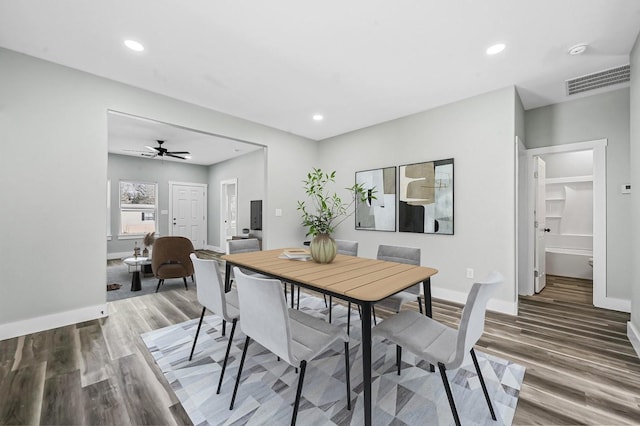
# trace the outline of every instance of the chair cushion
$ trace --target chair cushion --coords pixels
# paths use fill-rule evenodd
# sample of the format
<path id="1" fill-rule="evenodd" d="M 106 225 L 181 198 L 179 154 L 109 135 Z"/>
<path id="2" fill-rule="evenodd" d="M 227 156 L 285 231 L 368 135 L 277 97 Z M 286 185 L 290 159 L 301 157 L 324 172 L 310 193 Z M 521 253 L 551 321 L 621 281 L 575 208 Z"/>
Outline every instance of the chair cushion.
<path id="1" fill-rule="evenodd" d="M 322 353 L 336 341 L 348 342 L 349 338 L 343 327 L 338 327 L 325 321 L 295 309 L 288 309 L 289 314 L 292 338 L 292 354 L 294 358 L 294 362 L 298 364 L 303 360 L 309 361 Z"/>
<path id="2" fill-rule="evenodd" d="M 379 324 L 372 329 L 372 336 L 382 337 L 406 349 L 432 364 L 442 363 L 448 368 L 448 364 L 453 361 L 456 352 L 457 336 L 457 331 L 415 311 L 402 311 Z"/>

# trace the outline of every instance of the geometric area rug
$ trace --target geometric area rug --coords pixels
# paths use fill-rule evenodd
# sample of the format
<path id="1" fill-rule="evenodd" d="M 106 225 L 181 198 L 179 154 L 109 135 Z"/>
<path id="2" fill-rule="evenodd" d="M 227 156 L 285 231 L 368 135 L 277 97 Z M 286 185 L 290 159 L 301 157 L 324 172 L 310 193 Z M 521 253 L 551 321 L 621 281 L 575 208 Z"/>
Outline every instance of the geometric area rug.
<path id="1" fill-rule="evenodd" d="M 226 337 L 221 336 L 222 319 L 216 315 L 207 315 L 204 320 L 192 361 L 188 360 L 199 318 L 145 333 L 141 337 L 194 425 L 225 425 L 288 424 L 291 418 L 297 383 L 297 375 L 293 368 L 253 341 L 249 347 L 234 409 L 230 411 L 229 406 L 245 338 L 239 325 L 236 330 L 220 395 L 215 393 L 231 327 L 227 324 Z M 404 351 L 401 375 L 397 376 L 395 362 L 395 345 L 375 338 L 372 344 L 372 417 L 374 425 L 450 425 L 454 422 L 438 369 L 432 374 L 425 362 L 414 358 L 409 351 Z M 308 363 L 298 415 L 298 425 L 363 425 L 362 373 L 360 320 L 356 309 L 351 316 L 350 354 L 352 411 L 346 409 L 346 398 L 343 344 L 338 342 L 317 358 Z M 524 366 L 476 350 L 477 356 L 498 421 L 492 420 L 471 359 L 458 369 L 447 371 L 461 423 L 465 425 L 511 425 L 525 371 Z M 301 294 L 300 309 L 321 319 L 329 315 L 323 299 Z M 346 325 L 347 307 L 333 304 L 332 323 Z"/>

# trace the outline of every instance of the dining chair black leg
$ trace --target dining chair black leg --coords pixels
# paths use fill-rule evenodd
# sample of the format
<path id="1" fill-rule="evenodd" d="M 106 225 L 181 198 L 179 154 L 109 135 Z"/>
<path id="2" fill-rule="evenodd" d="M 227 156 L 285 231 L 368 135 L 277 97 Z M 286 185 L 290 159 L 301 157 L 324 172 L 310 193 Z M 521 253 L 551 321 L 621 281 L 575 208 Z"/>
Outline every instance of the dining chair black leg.
<path id="1" fill-rule="evenodd" d="M 419 295 L 417 298 L 418 302 L 419 310 L 422 315 L 423 313 L 422 299 Z"/>
<path id="2" fill-rule="evenodd" d="M 231 332 L 229 338 L 221 372 L 217 389 L 216 394 L 220 393 L 222 383 L 227 364 L 228 358 L 234 335 L 237 323 L 237 319 L 233 319 Z"/>
<path id="3" fill-rule="evenodd" d="M 157 293 L 160 287 L 163 283 L 164 281 L 163 279 L 159 279 L 157 287 L 155 292 Z"/>
<path id="4" fill-rule="evenodd" d="M 460 426 L 461 425 L 460 421 L 455 404 L 452 393 L 446 373 L 445 367 L 442 363 L 438 363 L 438 365 L 442 379 L 448 399 L 449 403 L 454 419 L 456 426 Z"/>
<path id="5" fill-rule="evenodd" d="M 496 420 L 495 414 L 486 386 L 483 376 L 480 369 L 474 349 L 472 348 L 470 351 L 474 364 L 477 373 L 483 390 L 484 395 L 488 405 L 492 419 Z"/>
<path id="6" fill-rule="evenodd" d="M 298 286 L 297 297 L 297 308 L 295 308 L 299 310 L 300 298 L 300 286 Z"/>
<path id="7" fill-rule="evenodd" d="M 375 311 L 375 305 L 372 305 L 371 310 L 372 308 L 372 313 L 373 317 L 374 325 L 377 325 L 377 321 Z"/>
<path id="8" fill-rule="evenodd" d="M 296 396 L 292 418 L 291 425 L 295 425 L 297 416 L 298 410 L 301 394 L 307 362 L 304 359 L 300 364 L 300 372 L 299 376 L 297 389 Z"/>
<path id="9" fill-rule="evenodd" d="M 285 301 L 288 302 L 288 298 L 287 285 L 285 282 L 283 288 L 284 289 L 284 293 Z"/>
<path id="10" fill-rule="evenodd" d="M 185 285 L 185 289 L 188 290 L 188 287 L 186 277 L 183 277 L 184 285 Z"/>
<path id="11" fill-rule="evenodd" d="M 224 337 L 226 334 L 226 320 L 223 319 L 222 322 L 222 336 Z"/>
<path id="12" fill-rule="evenodd" d="M 206 308 L 203 307 L 202 313 L 199 322 L 193 344 L 189 359 L 189 361 L 191 361 L 193 356 L 194 351 L 199 334 L 203 320 L 205 314 Z"/>
<path id="13" fill-rule="evenodd" d="M 397 375 L 401 376 L 401 372 L 402 352 L 402 347 L 398 345 L 396 345 L 396 357 L 397 371 Z"/>
<path id="14" fill-rule="evenodd" d="M 325 293 L 324 296 L 323 294 L 325 307 L 326 309 L 328 306 L 327 301 L 327 297 Z"/>
<path id="15" fill-rule="evenodd" d="M 350 343 L 346 342 L 344 343 L 345 347 L 345 365 L 347 393 L 346 392 L 347 398 L 347 406 L 348 410 L 351 410 L 350 386 L 350 374 L 349 351 L 349 344 Z"/>
<path id="16" fill-rule="evenodd" d="M 235 400 L 239 384 L 244 363 L 246 357 L 247 349 L 249 345 L 250 341 L 250 337 L 248 335 L 246 338 L 242 356 L 238 371 L 230 405 L 229 409 L 232 410 Z"/>

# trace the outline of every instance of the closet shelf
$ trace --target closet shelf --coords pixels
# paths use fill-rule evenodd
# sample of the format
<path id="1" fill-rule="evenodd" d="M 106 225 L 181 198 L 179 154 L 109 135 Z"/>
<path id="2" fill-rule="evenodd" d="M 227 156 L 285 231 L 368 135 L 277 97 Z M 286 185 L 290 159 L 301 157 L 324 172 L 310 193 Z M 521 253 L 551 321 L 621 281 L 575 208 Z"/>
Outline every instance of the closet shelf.
<path id="1" fill-rule="evenodd" d="M 569 177 L 551 178 L 547 178 L 545 182 L 547 183 L 545 184 L 561 184 L 565 183 L 586 182 L 592 182 L 593 180 L 593 176 L 589 175 L 587 176 L 577 176 Z"/>

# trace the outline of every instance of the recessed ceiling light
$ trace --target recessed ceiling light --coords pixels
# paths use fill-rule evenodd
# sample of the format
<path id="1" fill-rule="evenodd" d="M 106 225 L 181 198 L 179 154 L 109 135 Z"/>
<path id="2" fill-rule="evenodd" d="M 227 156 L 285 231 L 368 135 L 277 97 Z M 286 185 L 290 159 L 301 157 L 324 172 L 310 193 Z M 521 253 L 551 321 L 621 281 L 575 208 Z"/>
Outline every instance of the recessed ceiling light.
<path id="1" fill-rule="evenodd" d="M 144 51 L 144 46 L 140 43 L 136 41 L 128 39 L 124 41 L 125 46 L 134 51 L 139 52 Z"/>
<path id="2" fill-rule="evenodd" d="M 586 43 L 583 43 L 572 46 L 570 49 L 569 47 L 568 53 L 571 55 L 579 55 L 585 52 L 588 46 Z"/>
<path id="3" fill-rule="evenodd" d="M 498 43 L 489 47 L 486 51 L 486 54 L 489 55 L 493 55 L 497 54 L 501 52 L 505 49 L 506 45 L 502 43 Z"/>
<path id="4" fill-rule="evenodd" d="M 315 114 L 314 116 L 313 114 L 313 120 L 318 121 L 322 121 L 324 119 L 323 115 L 319 114 Z"/>

